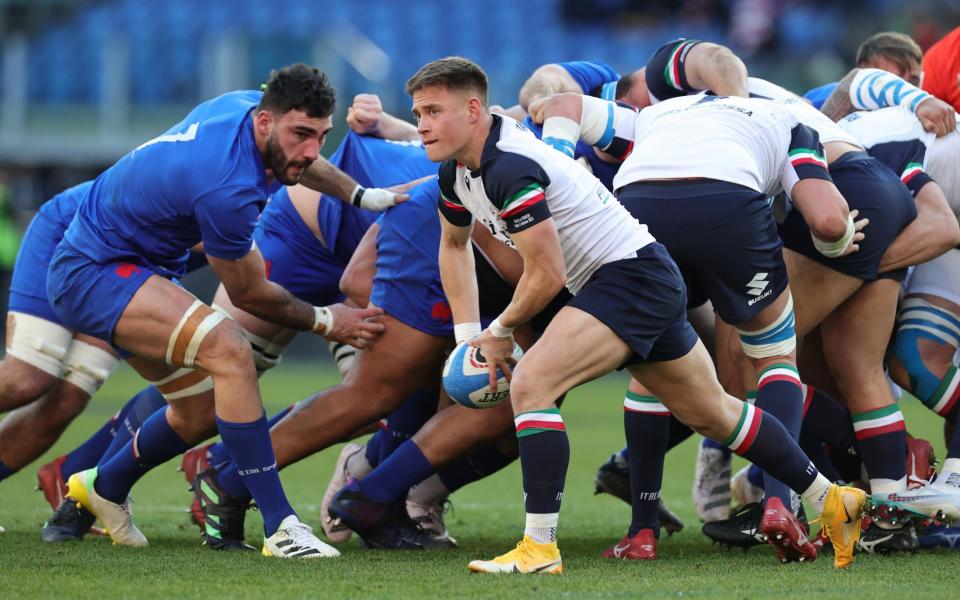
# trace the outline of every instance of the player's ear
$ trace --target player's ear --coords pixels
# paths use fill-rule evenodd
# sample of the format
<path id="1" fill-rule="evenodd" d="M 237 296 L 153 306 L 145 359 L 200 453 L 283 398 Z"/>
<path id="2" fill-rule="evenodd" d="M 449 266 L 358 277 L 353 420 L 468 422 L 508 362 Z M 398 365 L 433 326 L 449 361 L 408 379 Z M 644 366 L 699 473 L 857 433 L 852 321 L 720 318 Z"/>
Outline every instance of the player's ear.
<path id="1" fill-rule="evenodd" d="M 474 96 L 468 100 L 468 113 L 471 123 L 473 123 L 480 119 L 482 115 L 487 111 L 486 106 L 482 103 L 480 99 Z"/>
<path id="2" fill-rule="evenodd" d="M 269 110 L 260 110 L 255 115 L 254 119 L 257 132 L 263 136 L 267 136 L 271 133 L 277 117 Z"/>

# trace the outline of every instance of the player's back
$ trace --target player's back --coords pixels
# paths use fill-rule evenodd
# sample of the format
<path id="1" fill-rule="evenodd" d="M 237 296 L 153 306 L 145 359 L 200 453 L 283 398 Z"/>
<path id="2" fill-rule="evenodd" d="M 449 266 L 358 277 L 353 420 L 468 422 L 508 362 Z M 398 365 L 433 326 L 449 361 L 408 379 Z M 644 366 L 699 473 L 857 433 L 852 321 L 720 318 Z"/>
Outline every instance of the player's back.
<path id="1" fill-rule="evenodd" d="M 85 181 L 61 192 L 50 199 L 39 208 L 38 215 L 47 219 L 66 230 L 74 216 L 81 200 L 87 193 L 93 183 L 92 181 Z"/>
<path id="2" fill-rule="evenodd" d="M 265 170 L 254 140 L 251 112 L 259 102 L 261 92 L 246 91 L 228 93 L 199 105 L 186 118 L 163 134 L 137 147 L 99 176 L 85 195 L 65 238 L 70 245 L 93 260 L 102 263 L 118 260 L 139 260 L 161 273 L 174 276 L 182 271 L 187 250 L 203 239 L 197 213 L 239 212 L 250 203 L 264 205 L 268 191 Z"/>
<path id="3" fill-rule="evenodd" d="M 794 114 L 800 122 L 816 130 L 822 143 L 837 141 L 859 146 L 858 142 L 853 136 L 846 132 L 828 117 L 798 96 L 792 92 L 778 85 L 763 79 L 748 76 L 748 87 L 751 97 L 770 99 L 778 103 Z"/>
<path id="4" fill-rule="evenodd" d="M 768 100 L 703 95 L 676 98 L 661 102 L 640 112 L 636 120 L 635 143 L 633 151 L 625 160 L 614 181 L 616 189 L 636 181 L 657 179 L 706 178 L 735 183 L 770 194 L 776 191 L 791 138 L 791 129 L 799 122 L 788 110 Z"/>

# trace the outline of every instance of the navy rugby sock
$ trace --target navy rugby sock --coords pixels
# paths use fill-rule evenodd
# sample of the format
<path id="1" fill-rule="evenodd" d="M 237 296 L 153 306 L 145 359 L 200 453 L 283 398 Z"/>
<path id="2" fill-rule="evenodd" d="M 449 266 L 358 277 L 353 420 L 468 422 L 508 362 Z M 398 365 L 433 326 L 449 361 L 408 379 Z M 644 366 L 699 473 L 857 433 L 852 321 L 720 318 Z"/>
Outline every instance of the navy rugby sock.
<path id="1" fill-rule="evenodd" d="M 451 493 L 471 483 L 482 479 L 502 469 L 516 460 L 517 455 L 512 453 L 506 454 L 499 449 L 496 444 L 491 444 L 466 457 L 462 457 L 451 462 L 441 469 L 437 474 L 447 491 Z"/>
<path id="2" fill-rule="evenodd" d="M 5 464 L 0 460 L 0 482 L 14 474 L 16 471 L 10 468 Z"/>
<path id="3" fill-rule="evenodd" d="M 653 529 L 655 537 L 659 537 L 659 521 L 658 510 L 663 474 L 663 468 L 671 431 L 671 414 L 654 396 L 637 394 L 627 391 L 624 401 L 624 423 L 629 461 L 632 516 L 628 536 L 634 536 L 642 529 Z"/>
<path id="4" fill-rule="evenodd" d="M 768 366 L 761 371 L 758 377 L 758 387 L 755 405 L 766 413 L 777 418 L 794 441 L 798 440 L 803 414 L 803 392 L 796 366 L 789 363 L 779 363 Z M 764 484 L 765 500 L 774 497 L 779 498 L 785 507 L 792 507 L 791 491 L 788 486 L 765 472 L 763 478 Z"/>

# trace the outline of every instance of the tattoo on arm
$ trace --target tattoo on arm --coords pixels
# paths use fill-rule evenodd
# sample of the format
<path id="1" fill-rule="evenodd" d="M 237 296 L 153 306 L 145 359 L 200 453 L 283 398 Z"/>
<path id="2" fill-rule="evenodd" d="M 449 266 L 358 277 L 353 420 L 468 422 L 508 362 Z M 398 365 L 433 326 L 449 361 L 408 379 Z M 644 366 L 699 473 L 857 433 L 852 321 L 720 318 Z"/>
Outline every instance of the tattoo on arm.
<path id="1" fill-rule="evenodd" d="M 839 82 L 836 88 L 831 95 L 822 106 L 821 111 L 831 119 L 836 122 L 850 114 L 856 110 L 850 98 L 850 90 L 853 80 L 857 73 L 857 69 L 853 69 Z"/>

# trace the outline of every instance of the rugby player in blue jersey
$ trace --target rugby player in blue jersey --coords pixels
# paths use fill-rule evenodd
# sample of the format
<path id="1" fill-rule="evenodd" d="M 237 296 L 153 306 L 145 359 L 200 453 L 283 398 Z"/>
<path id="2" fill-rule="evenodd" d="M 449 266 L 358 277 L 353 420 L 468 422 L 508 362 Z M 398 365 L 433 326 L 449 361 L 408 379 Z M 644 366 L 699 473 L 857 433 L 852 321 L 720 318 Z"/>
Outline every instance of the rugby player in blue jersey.
<path id="1" fill-rule="evenodd" d="M 214 388 L 216 425 L 227 447 L 239 464 L 265 519 L 264 555 L 287 557 L 335 556 L 339 553 L 319 541 L 299 519 L 285 497 L 276 469 L 258 390 L 252 352 L 239 327 L 171 281 L 183 273 L 188 250 L 200 243 L 236 307 L 292 329 L 309 330 L 344 342 L 374 339 L 384 325 L 366 320 L 380 311 L 351 309 L 344 306 L 314 307 L 265 279 L 263 258 L 253 244 L 254 225 L 275 183 L 302 183 L 369 208 L 383 208 L 398 201 L 390 192 L 367 190 L 318 157 L 329 127 L 335 94 L 321 72 L 301 64 L 274 71 L 264 92 L 231 92 L 197 106 L 181 123 L 130 152 L 96 179 L 81 201 L 76 216 L 55 251 L 48 274 L 47 291 L 55 313 L 75 330 L 106 340 L 130 356 L 129 363 L 164 394 L 191 392 L 146 421 L 130 444 L 131 461 L 109 478 L 98 478 L 97 468 L 74 474 L 68 483 L 69 496 L 102 520 L 116 543 L 141 546 L 148 542 L 130 520 L 126 493 L 145 466 L 161 463 L 209 435 L 209 407 L 190 405 L 190 396 Z"/>

